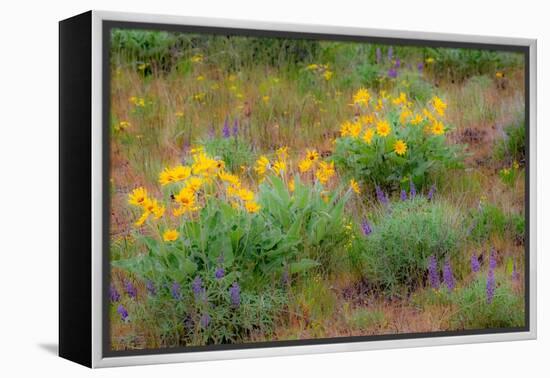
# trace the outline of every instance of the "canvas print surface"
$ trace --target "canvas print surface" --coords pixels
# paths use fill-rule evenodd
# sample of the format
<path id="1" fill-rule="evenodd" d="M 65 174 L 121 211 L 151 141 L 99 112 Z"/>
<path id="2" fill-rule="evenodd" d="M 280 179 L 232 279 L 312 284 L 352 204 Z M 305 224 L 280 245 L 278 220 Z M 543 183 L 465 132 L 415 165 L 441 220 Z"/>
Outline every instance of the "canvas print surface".
<path id="1" fill-rule="evenodd" d="M 163 350 L 313 340 L 366 340 L 370 337 L 517 330 L 526 326 L 525 295 L 526 190 L 525 61 L 523 53 L 471 48 L 429 47 L 409 44 L 282 37 L 114 28 L 110 33 L 108 69 L 109 105 L 109 267 L 105 299 L 110 351 Z"/>

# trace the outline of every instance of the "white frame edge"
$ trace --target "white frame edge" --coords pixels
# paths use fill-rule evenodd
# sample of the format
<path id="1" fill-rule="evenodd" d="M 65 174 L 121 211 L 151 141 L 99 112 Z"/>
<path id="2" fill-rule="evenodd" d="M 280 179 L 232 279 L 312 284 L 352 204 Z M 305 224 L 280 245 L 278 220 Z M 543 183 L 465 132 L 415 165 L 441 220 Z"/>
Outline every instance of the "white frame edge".
<path id="1" fill-rule="evenodd" d="M 537 45 L 535 39 L 512 38 L 423 32 L 416 32 L 305 24 L 292 24 L 209 18 L 99 11 L 92 11 L 92 213 L 92 368 L 107 367 L 246 358 L 251 358 L 305 354 L 342 352 L 449 345 L 458 344 L 526 340 L 537 339 L 536 275 L 537 227 L 537 172 L 536 111 Z M 255 29 L 279 31 L 412 39 L 528 46 L 530 58 L 530 86 L 529 131 L 530 135 L 529 188 L 530 204 L 529 208 L 530 304 L 530 332 L 522 332 L 474 335 L 466 335 L 439 337 L 310 345 L 196 352 L 155 354 L 137 356 L 103 357 L 103 336 L 102 321 L 103 317 L 102 296 L 102 164 L 102 22 L 106 20 L 166 24 L 221 27 L 226 28 Z"/>

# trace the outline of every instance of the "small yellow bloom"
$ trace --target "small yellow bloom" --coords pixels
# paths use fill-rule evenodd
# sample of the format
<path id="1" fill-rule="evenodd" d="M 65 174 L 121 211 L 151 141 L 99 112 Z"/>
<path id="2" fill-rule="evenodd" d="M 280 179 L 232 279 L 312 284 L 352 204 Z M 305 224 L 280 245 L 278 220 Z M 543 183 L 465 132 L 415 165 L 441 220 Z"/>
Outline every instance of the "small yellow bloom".
<path id="1" fill-rule="evenodd" d="M 363 115 L 360 119 L 363 124 L 367 125 L 371 125 L 374 123 L 375 119 L 375 118 L 374 114 L 366 114 L 368 115 Z"/>
<path id="2" fill-rule="evenodd" d="M 273 167 L 272 167 L 274 171 L 277 175 L 283 175 L 286 169 L 286 164 L 285 162 L 281 160 L 277 160 L 273 165 Z"/>
<path id="3" fill-rule="evenodd" d="M 368 90 L 364 88 L 361 88 L 354 94 L 353 99 L 353 104 L 358 105 L 368 105 L 371 96 Z"/>
<path id="4" fill-rule="evenodd" d="M 372 141 L 374 134 L 374 130 L 371 128 L 370 128 L 366 130 L 363 136 L 363 140 L 369 145 L 373 142 Z"/>
<path id="5" fill-rule="evenodd" d="M 357 181 L 353 179 L 351 179 L 349 183 L 350 187 L 356 194 L 361 194 L 360 187 Z"/>
<path id="6" fill-rule="evenodd" d="M 270 98 L 271 97 L 266 95 L 262 97 L 263 102 L 266 104 L 269 102 Z"/>
<path id="7" fill-rule="evenodd" d="M 242 201 L 246 202 L 253 201 L 254 199 L 254 193 L 248 189 L 242 188 L 243 189 L 239 189 L 236 194 Z"/>
<path id="8" fill-rule="evenodd" d="M 288 188 L 290 192 L 294 192 L 295 190 L 295 182 L 294 178 L 291 178 L 288 183 Z"/>
<path id="9" fill-rule="evenodd" d="M 423 120 L 423 117 L 419 114 L 415 114 L 413 118 L 411 119 L 410 123 L 415 126 L 420 124 Z"/>
<path id="10" fill-rule="evenodd" d="M 288 157 L 288 147 L 284 146 L 276 150 L 276 154 L 279 160 L 286 160 Z"/>
<path id="11" fill-rule="evenodd" d="M 317 70 L 318 68 L 318 64 L 311 64 L 307 66 L 306 69 L 307 70 L 314 71 L 312 70 Z"/>
<path id="12" fill-rule="evenodd" d="M 377 130 L 377 132 L 380 136 L 385 137 L 389 135 L 391 131 L 391 128 L 388 121 L 384 120 L 380 120 L 382 121 L 378 121 L 376 126 Z"/>
<path id="13" fill-rule="evenodd" d="M 203 81 L 205 79 L 204 76 L 200 75 L 195 79 L 198 81 Z"/>
<path id="14" fill-rule="evenodd" d="M 434 96 L 431 101 L 432 105 L 433 105 L 434 109 L 439 116 L 444 116 L 446 108 L 447 108 L 447 104 L 437 96 Z"/>
<path id="15" fill-rule="evenodd" d="M 316 172 L 316 177 L 322 184 L 326 184 L 330 179 L 331 177 L 335 175 L 334 162 L 329 163 L 322 161 L 319 163 L 319 167 Z"/>
<path id="16" fill-rule="evenodd" d="M 308 160 L 312 162 L 314 162 L 318 160 L 319 156 L 318 152 L 315 150 L 308 150 L 310 149 L 306 150 L 306 160 Z"/>
<path id="17" fill-rule="evenodd" d="M 127 121 L 120 121 L 117 127 L 115 127 L 115 130 L 119 131 L 123 131 L 130 127 L 132 125 Z"/>
<path id="18" fill-rule="evenodd" d="M 429 64 L 431 64 L 435 62 L 435 59 L 431 57 L 429 57 L 426 59 L 426 63 Z"/>
<path id="19" fill-rule="evenodd" d="M 395 105 L 403 105 L 407 104 L 407 97 L 405 93 L 404 92 L 400 92 L 399 96 L 392 100 L 392 103 Z"/>
<path id="20" fill-rule="evenodd" d="M 261 207 L 260 206 L 260 205 L 253 201 L 249 201 L 244 203 L 246 204 L 244 205 L 247 212 L 251 213 L 255 213 L 259 211 Z"/>
<path id="21" fill-rule="evenodd" d="M 195 54 L 192 58 L 191 56 L 191 61 L 194 63 L 198 63 L 202 62 L 204 57 L 203 56 L 202 54 Z"/>
<path id="22" fill-rule="evenodd" d="M 331 80 L 332 76 L 333 76 L 333 72 L 329 70 L 326 70 L 323 74 L 324 79 L 327 81 Z"/>
<path id="23" fill-rule="evenodd" d="M 266 156 L 260 156 L 260 157 L 256 162 L 254 169 L 257 173 L 257 174 L 261 176 L 265 174 L 267 170 L 270 166 L 270 162 Z"/>
<path id="24" fill-rule="evenodd" d="M 147 191 L 144 187 L 139 187 L 135 189 L 129 194 L 129 204 L 135 205 L 138 206 L 143 206 L 147 198 Z"/>
<path id="25" fill-rule="evenodd" d="M 163 234 L 163 240 L 166 241 L 174 241 L 178 239 L 179 233 L 177 230 L 173 229 L 171 230 L 166 230 Z"/>
<path id="26" fill-rule="evenodd" d="M 240 186 L 240 182 L 239 178 L 235 175 L 223 171 L 218 173 L 218 177 L 223 181 L 230 184 L 238 187 Z"/>
<path id="27" fill-rule="evenodd" d="M 191 177 L 186 181 L 184 189 L 185 189 L 193 193 L 195 193 L 199 191 L 204 183 L 204 180 L 199 177 Z"/>
<path id="28" fill-rule="evenodd" d="M 310 170 L 313 165 L 313 161 L 306 158 L 299 163 L 299 169 L 301 173 L 304 173 Z"/>
<path id="29" fill-rule="evenodd" d="M 409 118 L 413 116 L 413 114 L 408 107 L 403 107 L 403 108 L 400 114 L 400 122 L 402 125 L 406 125 L 405 124 Z"/>
<path id="30" fill-rule="evenodd" d="M 495 74 L 496 78 L 500 78 L 504 77 L 504 73 L 499 71 L 498 70 Z"/>
<path id="31" fill-rule="evenodd" d="M 431 128 L 431 132 L 436 135 L 440 135 L 444 134 L 445 130 L 443 123 L 441 121 L 435 120 L 432 124 Z"/>
<path id="32" fill-rule="evenodd" d="M 403 155 L 406 153 L 407 149 L 407 144 L 402 140 L 397 140 L 394 144 L 394 152 L 398 155 Z"/>
<path id="33" fill-rule="evenodd" d="M 150 213 L 146 211 L 144 211 L 142 215 L 140 217 L 135 223 L 135 226 L 138 227 L 142 226 L 144 224 L 148 217 L 149 217 Z"/>
<path id="34" fill-rule="evenodd" d="M 516 161 L 514 161 L 513 164 L 513 168 L 517 170 L 518 168 L 519 170 L 519 163 Z"/>

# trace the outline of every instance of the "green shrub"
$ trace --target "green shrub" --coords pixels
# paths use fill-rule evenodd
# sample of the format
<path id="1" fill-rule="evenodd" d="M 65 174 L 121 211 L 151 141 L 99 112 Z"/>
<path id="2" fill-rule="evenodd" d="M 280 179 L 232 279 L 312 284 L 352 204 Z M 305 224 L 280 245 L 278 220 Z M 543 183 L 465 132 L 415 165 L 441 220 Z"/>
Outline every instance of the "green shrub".
<path id="1" fill-rule="evenodd" d="M 491 303 L 487 303 L 486 284 L 487 278 L 486 274 L 479 274 L 475 281 L 467 287 L 453 292 L 452 299 L 456 307 L 456 311 L 450 318 L 452 328 L 471 329 L 481 329 L 500 328 L 521 327 L 525 324 L 524 301 L 523 295 L 518 295 L 513 292 L 508 278 L 496 274 L 496 287 L 493 299 Z"/>
<path id="2" fill-rule="evenodd" d="M 250 166 L 253 160 L 253 153 L 248 142 L 241 138 L 235 137 L 231 137 L 227 138 L 211 138 L 201 141 L 200 143 L 208 154 L 224 161 L 228 170 L 234 173 L 241 173 L 241 166 Z"/>
<path id="3" fill-rule="evenodd" d="M 373 226 L 373 232 L 364 238 L 364 245 L 365 273 L 368 279 L 379 285 L 389 294 L 398 294 L 414 290 L 423 283 L 427 274 L 427 266 L 428 258 L 433 254 L 440 263 L 447 257 L 454 257 L 458 251 L 459 242 L 462 238 L 463 219 L 459 211 L 451 205 L 444 202 L 430 202 L 420 196 L 414 199 L 391 204 L 391 210 L 382 214 Z"/>
<path id="4" fill-rule="evenodd" d="M 525 123 L 522 119 L 522 121 L 514 123 L 506 127 L 504 131 L 505 133 L 504 137 L 497 142 L 494 149 L 494 157 L 497 161 L 502 162 L 506 165 L 511 165 L 515 162 L 522 164 L 525 162 L 525 154 L 526 132 Z"/>
<path id="5" fill-rule="evenodd" d="M 482 203 L 478 208 L 470 213 L 470 238 L 478 242 L 488 240 L 492 235 L 496 235 L 502 238 L 509 234 L 514 240 L 521 241 L 524 239 L 525 229 L 525 219 L 524 215 L 512 213 L 508 214 L 496 205 L 489 203 Z"/>

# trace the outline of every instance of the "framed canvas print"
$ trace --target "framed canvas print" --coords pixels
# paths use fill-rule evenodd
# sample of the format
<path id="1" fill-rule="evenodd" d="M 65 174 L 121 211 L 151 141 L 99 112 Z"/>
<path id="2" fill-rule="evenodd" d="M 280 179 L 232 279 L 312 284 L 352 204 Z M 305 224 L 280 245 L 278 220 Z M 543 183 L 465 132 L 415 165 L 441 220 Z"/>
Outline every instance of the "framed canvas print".
<path id="1" fill-rule="evenodd" d="M 60 22 L 60 356 L 93 368 L 126 365 L 528 339 L 536 338 L 536 149 L 536 44 L 535 40 L 165 16 L 91 11 Z"/>

